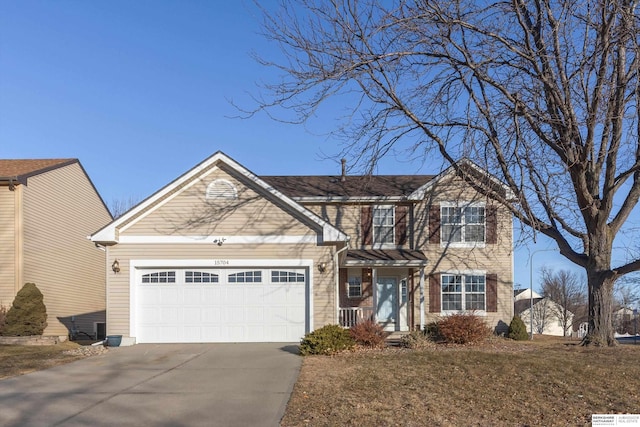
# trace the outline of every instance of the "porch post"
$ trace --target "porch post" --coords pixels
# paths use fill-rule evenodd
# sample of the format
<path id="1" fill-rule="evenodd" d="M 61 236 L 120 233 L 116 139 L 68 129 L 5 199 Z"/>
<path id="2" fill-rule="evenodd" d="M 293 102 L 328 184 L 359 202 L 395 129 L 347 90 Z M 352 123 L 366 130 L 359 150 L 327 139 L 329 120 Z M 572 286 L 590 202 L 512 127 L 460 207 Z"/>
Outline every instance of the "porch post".
<path id="1" fill-rule="evenodd" d="M 420 284 L 419 282 L 420 289 L 420 330 L 424 330 L 425 324 L 425 294 L 424 287 L 425 271 L 425 267 L 420 267 Z"/>
<path id="2" fill-rule="evenodd" d="M 377 315 L 377 301 L 378 297 L 377 292 L 377 269 L 374 267 L 372 268 L 371 283 L 373 298 L 373 319 L 376 324 L 378 322 Z"/>

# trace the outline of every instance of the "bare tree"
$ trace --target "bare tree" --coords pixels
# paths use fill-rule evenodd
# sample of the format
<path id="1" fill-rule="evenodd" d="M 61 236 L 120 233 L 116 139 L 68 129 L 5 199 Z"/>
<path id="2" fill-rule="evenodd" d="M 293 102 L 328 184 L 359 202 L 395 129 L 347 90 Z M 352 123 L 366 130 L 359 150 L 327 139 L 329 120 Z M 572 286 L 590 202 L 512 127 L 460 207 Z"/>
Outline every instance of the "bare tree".
<path id="1" fill-rule="evenodd" d="M 469 0 L 300 0 L 284 2 L 274 13 L 265 11 L 264 32 L 267 38 L 280 46 L 285 58 L 274 61 L 257 57 L 264 65 L 277 67 L 283 80 L 265 84 L 253 112 L 264 111 L 284 121 L 301 122 L 311 119 L 330 98 L 338 102 L 329 105 L 341 118 L 332 135 L 344 138 L 343 153 L 373 171 L 378 160 L 389 153 L 432 161 L 437 155 L 455 166 L 455 161 L 465 156 L 498 176 L 511 190 L 506 193 L 494 192 L 490 195 L 508 207 L 521 224 L 554 240 L 562 255 L 585 270 L 589 293 L 589 329 L 584 344 L 615 345 L 612 324 L 613 282 L 619 277 L 640 269 L 640 257 L 634 257 L 613 266 L 613 240 L 629 225 L 628 220 L 640 197 L 639 81 L 640 17 L 636 0 L 567 0 L 528 2 L 522 0 L 477 2 Z M 458 168 L 458 173 L 472 185 L 487 190 L 473 170 Z"/>
<path id="2" fill-rule="evenodd" d="M 616 281 L 614 288 L 614 295 L 615 301 L 614 310 L 614 328 L 617 333 L 636 333 L 635 328 L 635 318 L 633 310 L 637 307 L 640 296 L 638 292 L 638 284 L 640 277 L 629 275 Z"/>
<path id="3" fill-rule="evenodd" d="M 538 334 L 544 334 L 545 330 L 549 324 L 549 322 L 553 321 L 554 317 L 549 299 L 543 298 L 537 300 L 533 306 L 533 310 L 529 315 L 533 315 L 531 322 L 533 324 L 534 332 Z"/>
<path id="4" fill-rule="evenodd" d="M 114 219 L 115 219 L 121 216 L 133 207 L 138 204 L 138 199 L 134 197 L 130 196 L 127 198 L 117 199 L 113 199 L 109 206 L 109 209 Z"/>
<path id="5" fill-rule="evenodd" d="M 544 268 L 542 270 L 542 296 L 551 300 L 555 303 L 551 305 L 550 309 L 554 316 L 560 323 L 564 331 L 564 337 L 569 329 L 583 320 L 583 314 L 586 303 L 586 284 L 582 281 L 578 275 L 567 270 L 560 270 L 557 272 Z"/>

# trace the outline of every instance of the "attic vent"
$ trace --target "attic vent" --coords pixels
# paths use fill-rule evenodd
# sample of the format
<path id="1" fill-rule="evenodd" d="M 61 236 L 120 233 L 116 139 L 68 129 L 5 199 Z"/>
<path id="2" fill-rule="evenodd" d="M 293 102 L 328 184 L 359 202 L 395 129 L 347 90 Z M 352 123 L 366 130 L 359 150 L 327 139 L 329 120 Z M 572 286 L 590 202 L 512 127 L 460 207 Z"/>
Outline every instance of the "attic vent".
<path id="1" fill-rule="evenodd" d="M 223 199 L 237 199 L 237 191 L 233 184 L 226 180 L 222 179 L 218 179 L 211 182 L 208 186 L 206 192 L 206 200 Z"/>

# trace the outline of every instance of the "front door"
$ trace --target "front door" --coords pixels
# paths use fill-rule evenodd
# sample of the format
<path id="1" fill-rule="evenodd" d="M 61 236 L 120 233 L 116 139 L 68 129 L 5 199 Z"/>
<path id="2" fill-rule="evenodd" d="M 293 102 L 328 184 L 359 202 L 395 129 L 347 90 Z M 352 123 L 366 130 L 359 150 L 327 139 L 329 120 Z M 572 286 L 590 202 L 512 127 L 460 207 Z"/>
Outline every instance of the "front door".
<path id="1" fill-rule="evenodd" d="M 396 278 L 390 277 L 378 277 L 376 285 L 376 294 L 377 299 L 376 308 L 376 313 L 377 321 L 383 323 L 396 323 L 397 314 L 396 316 L 397 308 L 397 282 Z"/>

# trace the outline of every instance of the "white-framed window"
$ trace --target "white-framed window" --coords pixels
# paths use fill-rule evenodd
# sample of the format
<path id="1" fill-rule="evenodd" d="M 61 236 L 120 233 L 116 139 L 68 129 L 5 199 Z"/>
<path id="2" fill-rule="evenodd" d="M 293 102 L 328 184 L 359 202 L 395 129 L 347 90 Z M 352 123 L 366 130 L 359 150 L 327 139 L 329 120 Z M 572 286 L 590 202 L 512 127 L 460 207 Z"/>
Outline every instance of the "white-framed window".
<path id="1" fill-rule="evenodd" d="M 441 242 L 444 244 L 476 244 L 485 242 L 485 229 L 486 225 L 485 216 L 485 209 L 484 205 L 474 205 L 465 206 L 445 205 L 441 206 L 441 214 L 440 218 L 441 226 Z"/>
<path id="2" fill-rule="evenodd" d="M 401 287 L 401 303 L 403 304 L 407 302 L 408 292 L 407 279 L 402 279 L 400 283 Z"/>
<path id="3" fill-rule="evenodd" d="M 373 224 L 372 231 L 373 229 L 373 244 L 376 245 L 395 244 L 395 238 L 394 226 L 395 222 L 395 210 L 393 205 L 384 205 L 380 206 L 374 206 L 372 210 Z"/>
<path id="4" fill-rule="evenodd" d="M 176 271 L 162 271 L 156 272 L 151 273 L 143 274 L 141 280 L 142 283 L 176 283 Z"/>
<path id="5" fill-rule="evenodd" d="M 360 298 L 362 295 L 362 279 L 360 275 L 352 275 L 350 274 L 348 278 L 348 285 L 347 283 L 348 288 L 347 290 L 349 298 Z"/>
<path id="6" fill-rule="evenodd" d="M 216 179 L 210 183 L 207 187 L 206 192 L 206 200 L 225 199 L 237 199 L 237 191 L 234 185 L 230 181 L 223 179 Z"/>
<path id="7" fill-rule="evenodd" d="M 274 270 L 271 273 L 271 283 L 304 283 L 305 279 L 305 274 L 290 271 Z"/>
<path id="8" fill-rule="evenodd" d="M 442 311 L 468 311 L 475 310 L 482 311 L 486 310 L 486 276 L 483 274 L 441 274 L 441 287 L 442 293 L 441 295 Z"/>
<path id="9" fill-rule="evenodd" d="M 228 275 L 228 283 L 262 283 L 262 271 L 258 270 L 249 271 L 234 273 Z"/>
<path id="10" fill-rule="evenodd" d="M 219 278 L 218 274 L 206 272 L 198 271 L 185 271 L 185 283 L 219 283 Z"/>

